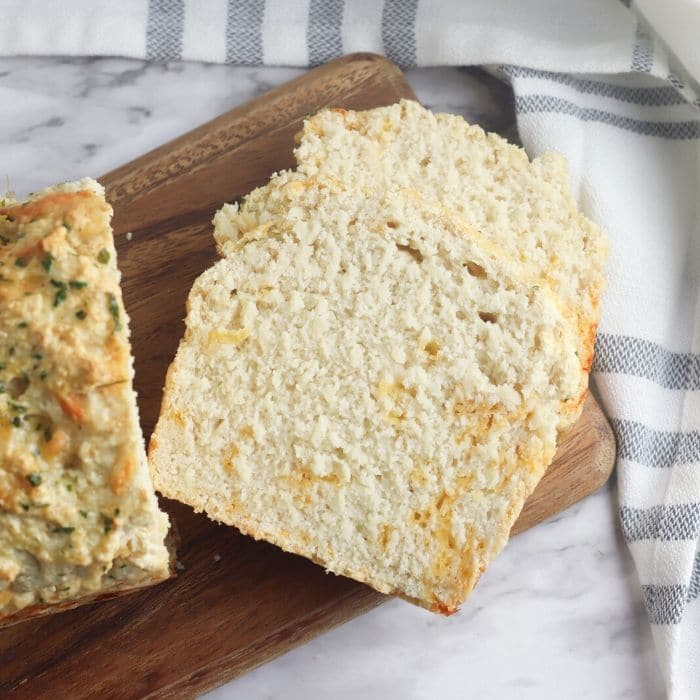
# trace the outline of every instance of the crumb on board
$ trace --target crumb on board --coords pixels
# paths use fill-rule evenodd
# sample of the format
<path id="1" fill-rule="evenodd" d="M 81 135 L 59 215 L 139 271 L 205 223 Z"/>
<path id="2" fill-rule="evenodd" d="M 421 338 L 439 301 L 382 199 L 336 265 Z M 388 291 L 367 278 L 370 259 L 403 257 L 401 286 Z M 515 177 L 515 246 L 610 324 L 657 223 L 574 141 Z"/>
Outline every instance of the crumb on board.
<path id="1" fill-rule="evenodd" d="M 180 561 L 176 562 L 175 567 L 177 571 L 184 571 L 185 569 L 185 567 Z"/>
<path id="2" fill-rule="evenodd" d="M 222 558 L 220 554 L 216 553 L 213 558 L 216 563 L 220 562 Z"/>
<path id="3" fill-rule="evenodd" d="M 133 233 L 130 231 L 129 230 L 126 234 L 126 239 L 130 242 L 133 236 Z"/>

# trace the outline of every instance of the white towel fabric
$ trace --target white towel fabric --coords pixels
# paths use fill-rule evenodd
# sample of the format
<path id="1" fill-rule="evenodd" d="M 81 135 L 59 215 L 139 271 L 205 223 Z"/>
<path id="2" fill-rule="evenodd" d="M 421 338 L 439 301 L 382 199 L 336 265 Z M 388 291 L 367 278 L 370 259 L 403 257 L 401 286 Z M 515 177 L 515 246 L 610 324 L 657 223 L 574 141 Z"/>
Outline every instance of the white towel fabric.
<path id="1" fill-rule="evenodd" d="M 680 700 L 700 698 L 700 317 L 700 117 L 696 78 L 700 76 L 700 0 L 638 0 L 632 8 L 629 0 L 495 0 L 486 4 L 477 0 L 213 0 L 65 0 L 0 0 L 1 15 L 9 20 L 0 24 L 0 54 L 118 55 L 154 59 L 184 59 L 255 64 L 314 65 L 351 51 L 383 52 L 401 65 L 495 65 L 514 86 L 520 138 L 532 157 L 553 148 L 569 157 L 574 187 L 584 211 L 605 228 L 613 244 L 593 376 L 617 436 L 621 525 L 637 568 L 670 698 Z"/>

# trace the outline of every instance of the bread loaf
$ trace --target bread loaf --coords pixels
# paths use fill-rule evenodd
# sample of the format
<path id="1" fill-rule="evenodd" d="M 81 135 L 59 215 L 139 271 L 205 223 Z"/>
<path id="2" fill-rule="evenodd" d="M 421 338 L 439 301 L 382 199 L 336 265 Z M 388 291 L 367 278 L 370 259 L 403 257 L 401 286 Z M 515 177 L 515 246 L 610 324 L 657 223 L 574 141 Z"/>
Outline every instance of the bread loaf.
<path id="1" fill-rule="evenodd" d="M 99 597 L 157 582 L 170 576 L 170 555 L 165 545 L 169 519 L 160 510 L 150 481 L 133 388 L 128 322 L 119 285 L 120 278 L 110 226 L 111 210 L 98 183 L 87 179 L 40 192 L 23 203 L 4 201 L 0 209 L 0 625 L 88 602 Z"/>

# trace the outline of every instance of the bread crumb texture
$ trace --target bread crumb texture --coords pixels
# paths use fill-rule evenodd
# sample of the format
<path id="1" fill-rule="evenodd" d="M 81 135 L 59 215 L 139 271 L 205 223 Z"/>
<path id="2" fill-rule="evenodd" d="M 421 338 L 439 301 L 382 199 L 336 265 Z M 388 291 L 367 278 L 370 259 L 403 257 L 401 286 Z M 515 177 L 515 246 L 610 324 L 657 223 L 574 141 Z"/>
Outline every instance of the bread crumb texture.
<path id="1" fill-rule="evenodd" d="M 168 577 L 170 559 L 164 541 L 168 528 L 168 517 L 159 511 L 149 477 L 132 384 L 132 364 L 128 339 L 128 321 L 122 302 L 116 256 L 110 226 L 111 209 L 98 182 L 84 180 L 41 191 L 22 203 L 6 200 L 0 203 L 0 625 L 21 611 L 22 615 L 116 590 L 135 587 Z"/>
<path id="2" fill-rule="evenodd" d="M 507 539 L 511 525 L 552 459 L 559 436 L 580 413 L 589 361 L 581 355 L 586 329 L 595 328 L 605 244 L 598 229 L 576 212 L 562 159 L 553 155 L 531 162 L 522 151 L 456 117 L 432 114 L 413 102 L 361 113 L 329 109 L 307 120 L 297 152 L 298 170 L 280 173 L 238 205 L 225 205 L 215 217 L 215 237 L 223 258 L 196 281 L 189 296 L 185 335 L 167 377 L 162 411 L 149 452 L 155 488 L 247 533 L 314 560 L 329 569 L 445 614 L 456 610 Z"/>

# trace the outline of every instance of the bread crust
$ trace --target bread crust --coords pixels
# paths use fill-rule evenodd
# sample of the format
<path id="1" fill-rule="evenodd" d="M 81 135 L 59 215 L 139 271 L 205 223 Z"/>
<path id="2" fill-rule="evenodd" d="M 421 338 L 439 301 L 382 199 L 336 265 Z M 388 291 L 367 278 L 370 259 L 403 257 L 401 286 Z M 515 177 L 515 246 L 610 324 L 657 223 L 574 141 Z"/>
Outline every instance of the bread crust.
<path id="1" fill-rule="evenodd" d="M 120 277 L 110 225 L 111 209 L 99 184 L 90 180 L 64 184 L 30 196 L 26 202 L 4 202 L 0 214 L 0 621 L 14 621 L 69 608 L 168 578 L 169 555 L 165 542 L 168 518 L 159 509 L 150 481 L 132 384 L 133 373 L 126 314 L 119 284 Z"/>

